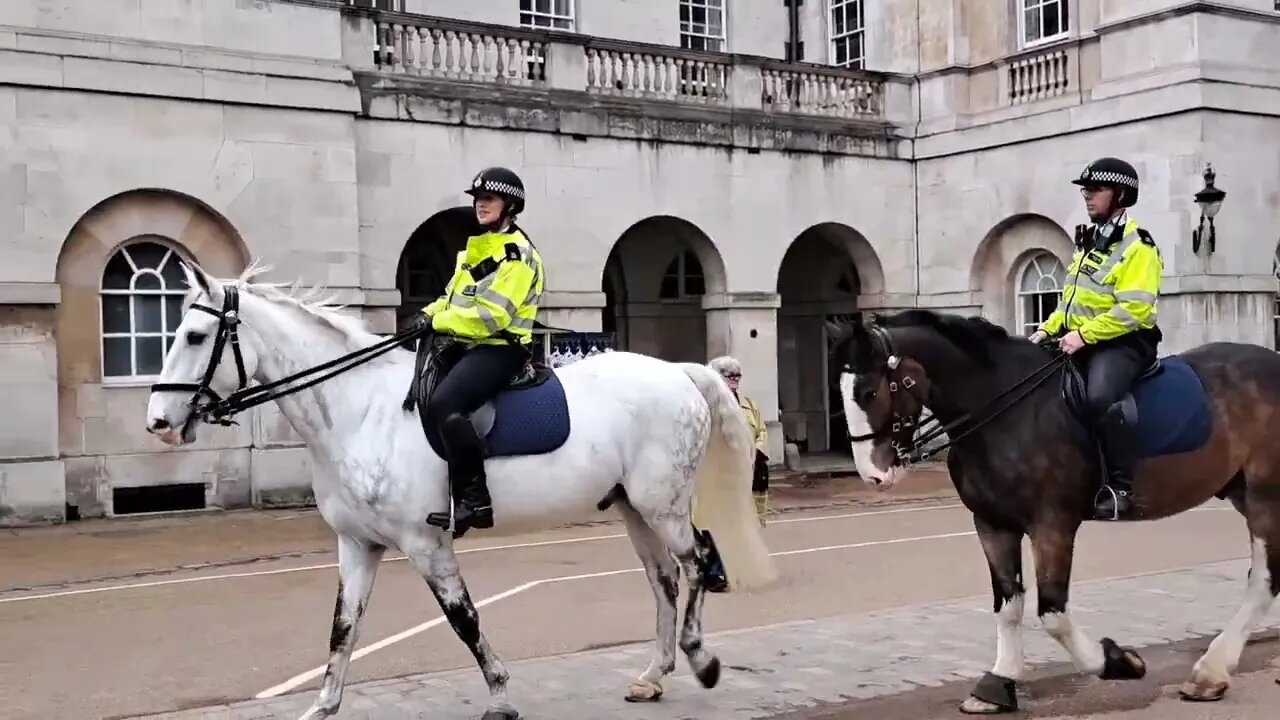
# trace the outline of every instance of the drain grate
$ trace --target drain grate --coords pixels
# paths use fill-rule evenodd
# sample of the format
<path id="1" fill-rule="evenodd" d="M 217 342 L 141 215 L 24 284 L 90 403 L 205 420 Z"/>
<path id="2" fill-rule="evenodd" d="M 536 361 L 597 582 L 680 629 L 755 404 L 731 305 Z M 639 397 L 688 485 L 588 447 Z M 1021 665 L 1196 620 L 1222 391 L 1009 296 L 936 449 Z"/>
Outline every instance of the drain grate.
<path id="1" fill-rule="evenodd" d="M 205 483 L 179 483 L 162 485 L 113 488 L 113 515 L 117 516 L 134 514 L 206 509 Z"/>

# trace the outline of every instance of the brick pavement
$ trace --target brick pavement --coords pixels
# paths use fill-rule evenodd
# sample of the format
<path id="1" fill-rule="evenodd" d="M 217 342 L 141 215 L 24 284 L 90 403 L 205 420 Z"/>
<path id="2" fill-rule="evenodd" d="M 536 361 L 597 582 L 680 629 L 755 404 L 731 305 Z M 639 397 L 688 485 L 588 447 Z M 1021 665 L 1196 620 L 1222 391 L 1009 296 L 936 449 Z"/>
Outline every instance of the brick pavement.
<path id="1" fill-rule="evenodd" d="M 665 681 L 666 695 L 658 704 L 632 705 L 620 699 L 631 679 L 648 664 L 651 643 L 509 663 L 512 700 L 528 720 L 680 720 L 747 720 L 844 700 L 884 696 L 982 675 L 994 659 L 995 637 L 988 596 L 712 634 L 707 644 L 727 666 L 717 689 L 701 690 L 680 656 L 677 674 Z M 1174 571 L 1074 584 L 1071 605 L 1075 619 L 1096 639 L 1108 634 L 1123 644 L 1138 646 L 1158 645 L 1216 633 L 1235 611 L 1243 596 L 1248 561 L 1235 560 Z M 470 668 L 348 686 L 339 718 L 465 720 L 480 716 L 487 696 L 478 670 Z M 308 690 L 276 698 L 152 716 L 148 720 L 272 720 L 298 717 L 314 699 L 314 691 Z M 1067 661 L 1066 653 L 1041 630 L 1029 600 L 1025 653 L 1029 666 Z M 1274 612 L 1262 626 L 1273 630 L 1280 626 Z M 278 679 L 263 678 L 264 687 Z M 707 604 L 714 613 L 715 596 Z"/>

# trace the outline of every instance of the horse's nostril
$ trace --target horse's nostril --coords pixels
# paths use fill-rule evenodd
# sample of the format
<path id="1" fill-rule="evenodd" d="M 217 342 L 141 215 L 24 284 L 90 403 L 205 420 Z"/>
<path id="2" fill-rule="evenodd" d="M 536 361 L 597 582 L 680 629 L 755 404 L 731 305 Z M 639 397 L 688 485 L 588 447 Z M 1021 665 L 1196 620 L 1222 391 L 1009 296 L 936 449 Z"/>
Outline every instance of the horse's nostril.
<path id="1" fill-rule="evenodd" d="M 151 426 L 151 430 L 162 431 L 170 428 L 168 421 L 162 418 L 159 418 L 152 421 Z"/>

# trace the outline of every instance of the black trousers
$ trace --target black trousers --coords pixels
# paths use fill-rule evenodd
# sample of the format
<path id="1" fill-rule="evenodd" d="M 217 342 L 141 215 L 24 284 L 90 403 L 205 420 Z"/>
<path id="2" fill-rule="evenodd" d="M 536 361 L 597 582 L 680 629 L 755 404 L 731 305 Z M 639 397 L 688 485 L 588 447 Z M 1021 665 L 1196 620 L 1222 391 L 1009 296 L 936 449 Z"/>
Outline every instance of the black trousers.
<path id="1" fill-rule="evenodd" d="M 479 345 L 464 349 L 458 345 L 444 350 L 444 376 L 439 382 L 426 408 L 426 420 L 439 429 L 451 455 L 455 452 L 457 428 L 450 429 L 445 423 L 452 416 L 472 413 L 507 387 L 529 358 L 529 349 L 512 345 Z M 478 439 L 462 438 L 463 443 L 474 444 Z"/>
<path id="2" fill-rule="evenodd" d="M 760 493 L 767 492 L 769 488 L 768 458 L 760 450 L 756 450 L 754 464 L 752 490 L 755 493 Z"/>
<path id="3" fill-rule="evenodd" d="M 1125 336 L 1086 347 L 1079 352 L 1077 361 L 1085 373 L 1087 398 L 1086 408 L 1091 418 L 1096 422 L 1101 420 L 1111 406 L 1129 392 L 1136 378 L 1156 360 L 1156 344 L 1160 338 L 1151 331 L 1139 331 Z"/>

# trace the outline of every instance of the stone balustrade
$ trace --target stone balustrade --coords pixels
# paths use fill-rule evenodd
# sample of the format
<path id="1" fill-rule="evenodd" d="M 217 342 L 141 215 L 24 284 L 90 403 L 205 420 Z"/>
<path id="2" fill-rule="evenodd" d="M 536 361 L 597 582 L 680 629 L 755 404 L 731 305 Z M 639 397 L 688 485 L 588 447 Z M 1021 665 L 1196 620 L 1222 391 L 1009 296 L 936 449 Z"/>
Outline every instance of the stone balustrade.
<path id="1" fill-rule="evenodd" d="M 563 32 L 537 30 L 348 7 L 344 55 L 354 68 L 401 76 L 484 84 L 585 92 L 594 96 L 763 111 L 767 113 L 869 121 L 888 121 L 885 105 L 886 84 L 908 84 L 884 74 L 801 63 L 787 63 L 760 57 L 684 50 L 667 46 L 604 39 Z"/>
<path id="2" fill-rule="evenodd" d="M 1067 93 L 1070 83 L 1070 55 L 1067 49 L 1059 48 L 1017 58 L 1010 61 L 1005 69 L 1007 76 L 1007 102 L 1014 105 L 1039 101 Z"/>

